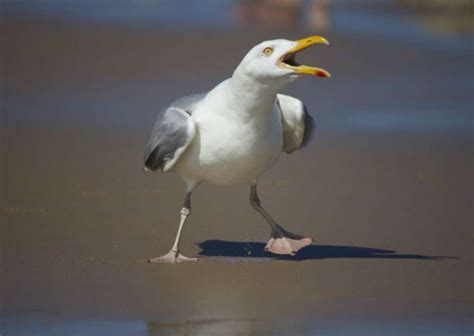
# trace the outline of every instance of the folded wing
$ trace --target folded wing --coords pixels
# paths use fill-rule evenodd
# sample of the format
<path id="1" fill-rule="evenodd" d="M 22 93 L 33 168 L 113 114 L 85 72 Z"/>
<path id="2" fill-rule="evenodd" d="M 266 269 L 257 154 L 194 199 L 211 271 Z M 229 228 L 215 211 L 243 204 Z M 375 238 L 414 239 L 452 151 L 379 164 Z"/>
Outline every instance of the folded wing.
<path id="1" fill-rule="evenodd" d="M 315 127 L 314 121 L 307 111 L 306 106 L 298 99 L 287 95 L 277 94 L 276 103 L 281 112 L 281 119 L 283 134 L 283 151 L 289 154 L 306 146 L 313 136 Z"/>
<path id="2" fill-rule="evenodd" d="M 157 119 L 152 130 L 148 141 L 145 150 L 144 162 L 145 170 L 154 171 L 160 169 L 164 172 L 168 171 L 173 167 L 189 145 L 192 143 L 195 135 L 195 125 L 191 115 L 194 108 L 199 101 L 204 98 L 205 94 L 200 94 L 196 95 L 188 96 L 178 99 L 158 114 Z"/>

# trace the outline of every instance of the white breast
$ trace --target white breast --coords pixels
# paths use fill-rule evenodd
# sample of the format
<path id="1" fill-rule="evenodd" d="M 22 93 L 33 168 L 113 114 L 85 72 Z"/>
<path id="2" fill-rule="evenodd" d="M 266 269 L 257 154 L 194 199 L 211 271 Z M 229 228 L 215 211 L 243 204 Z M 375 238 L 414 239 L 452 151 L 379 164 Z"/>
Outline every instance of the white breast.
<path id="1" fill-rule="evenodd" d="M 249 182 L 262 174 L 276 163 L 282 151 L 282 133 L 280 113 L 276 107 L 268 106 L 269 111 L 259 114 L 252 118 L 240 118 L 238 111 L 223 111 L 224 105 L 214 101 L 212 105 L 207 103 L 200 105 L 192 115 L 196 125 L 196 137 L 176 166 L 177 171 L 185 177 L 200 179 L 217 184 L 231 184 L 245 182 Z M 233 108 L 228 106 L 224 108 Z"/>

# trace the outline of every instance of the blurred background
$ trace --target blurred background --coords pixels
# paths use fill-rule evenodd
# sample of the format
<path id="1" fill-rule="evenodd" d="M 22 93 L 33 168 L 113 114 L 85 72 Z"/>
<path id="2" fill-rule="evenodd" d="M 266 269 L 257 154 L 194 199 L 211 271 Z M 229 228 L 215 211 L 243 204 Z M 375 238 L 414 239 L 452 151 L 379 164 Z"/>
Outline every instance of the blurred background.
<path id="1" fill-rule="evenodd" d="M 0 7 L 1 148 L 0 169 L 1 316 L 0 334 L 9 335 L 352 335 L 470 335 L 473 331 L 473 173 L 473 2 L 468 0 L 190 0 L 186 1 L 166 0 L 1 0 Z M 230 75 L 247 51 L 261 41 L 277 38 L 296 39 L 322 34 L 332 45 L 312 48 L 299 55 L 300 62 L 327 69 L 333 76 L 330 80 L 303 78 L 284 91 L 303 100 L 317 123 L 317 134 L 310 148 L 282 160 L 262 181 L 261 194 L 266 208 L 288 229 L 314 236 L 323 249 L 306 254 L 305 260 L 278 260 L 249 248 L 248 242 L 266 242 L 268 230 L 247 204 L 248 186 L 226 188 L 204 185 L 195 192 L 192 217 L 183 237 L 183 254 L 207 256 L 196 265 L 142 265 L 139 260 L 164 253 L 174 238 L 183 186 L 177 175 L 145 175 L 142 171 L 143 148 L 158 110 L 179 96 L 208 90 Z"/>

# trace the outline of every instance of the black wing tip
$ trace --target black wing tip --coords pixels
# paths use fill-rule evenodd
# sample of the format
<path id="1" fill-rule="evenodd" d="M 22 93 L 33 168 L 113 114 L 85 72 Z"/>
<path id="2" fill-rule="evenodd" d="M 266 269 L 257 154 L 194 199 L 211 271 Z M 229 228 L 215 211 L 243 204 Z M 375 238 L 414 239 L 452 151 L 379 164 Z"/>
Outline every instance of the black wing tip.
<path id="1" fill-rule="evenodd" d="M 158 154 L 158 148 L 156 148 L 149 154 L 145 161 L 144 166 L 144 170 L 147 171 L 155 171 L 161 168 L 162 164 L 163 163 Z"/>
<path id="2" fill-rule="evenodd" d="M 307 110 L 306 106 L 304 106 L 304 123 L 305 127 L 302 142 L 299 148 L 301 149 L 305 147 L 306 147 L 313 137 L 315 132 L 315 122 L 313 118 L 309 113 Z"/>

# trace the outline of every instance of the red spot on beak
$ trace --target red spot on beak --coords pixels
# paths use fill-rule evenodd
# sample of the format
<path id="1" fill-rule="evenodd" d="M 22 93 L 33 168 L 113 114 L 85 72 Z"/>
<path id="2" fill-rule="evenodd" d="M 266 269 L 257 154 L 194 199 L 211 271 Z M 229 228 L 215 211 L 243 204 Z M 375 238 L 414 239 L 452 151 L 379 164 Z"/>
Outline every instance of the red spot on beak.
<path id="1" fill-rule="evenodd" d="M 328 78 L 328 77 L 327 73 L 318 70 L 317 72 L 316 70 L 315 76 Z"/>

